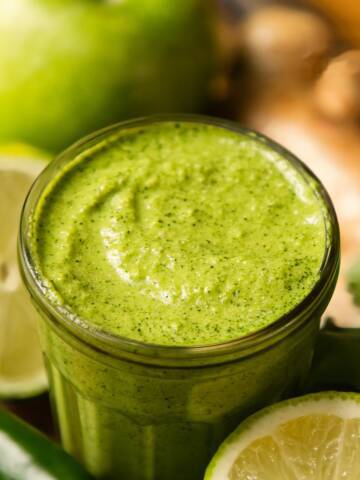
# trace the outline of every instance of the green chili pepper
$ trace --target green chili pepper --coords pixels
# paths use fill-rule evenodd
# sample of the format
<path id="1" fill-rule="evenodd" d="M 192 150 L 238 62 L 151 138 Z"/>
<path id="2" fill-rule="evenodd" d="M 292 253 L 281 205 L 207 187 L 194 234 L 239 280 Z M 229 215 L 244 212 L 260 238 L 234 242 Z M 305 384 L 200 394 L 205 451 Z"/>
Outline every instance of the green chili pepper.
<path id="1" fill-rule="evenodd" d="M 0 409 L 0 480 L 90 480 L 92 477 L 69 455 L 57 445 L 48 439 L 42 434 L 21 420 L 5 411 Z"/>

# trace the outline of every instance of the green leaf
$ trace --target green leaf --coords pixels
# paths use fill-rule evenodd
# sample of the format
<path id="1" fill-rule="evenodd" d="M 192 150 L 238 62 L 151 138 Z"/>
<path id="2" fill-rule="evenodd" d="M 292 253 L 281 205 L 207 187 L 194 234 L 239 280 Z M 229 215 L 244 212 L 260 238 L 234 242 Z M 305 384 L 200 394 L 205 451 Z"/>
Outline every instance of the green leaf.
<path id="1" fill-rule="evenodd" d="M 348 289 L 353 296 L 354 301 L 359 307 L 360 305 L 360 257 L 350 269 L 347 274 L 347 283 Z"/>
<path id="2" fill-rule="evenodd" d="M 316 344 L 312 366 L 305 388 L 305 393 L 331 390 L 360 392 L 360 328 L 338 328 L 329 318 L 325 327 L 319 332 Z"/>

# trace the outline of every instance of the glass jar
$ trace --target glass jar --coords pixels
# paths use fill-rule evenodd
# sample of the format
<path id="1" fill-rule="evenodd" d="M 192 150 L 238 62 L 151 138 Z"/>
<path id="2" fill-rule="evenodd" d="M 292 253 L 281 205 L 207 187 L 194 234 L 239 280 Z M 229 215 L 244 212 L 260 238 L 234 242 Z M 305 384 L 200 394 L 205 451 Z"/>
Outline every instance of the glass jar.
<path id="1" fill-rule="evenodd" d="M 73 146 L 47 167 L 34 184 L 26 200 L 22 215 L 19 240 L 19 257 L 22 276 L 39 314 L 40 335 L 50 381 L 51 395 L 63 445 L 65 449 L 76 457 L 96 478 L 139 480 L 200 480 L 209 460 L 221 442 L 247 415 L 264 406 L 297 392 L 305 379 L 309 369 L 320 319 L 332 295 L 337 278 L 339 263 L 339 234 L 337 221 L 331 201 L 321 184 L 305 166 L 288 152 L 264 137 L 225 121 L 195 116 L 167 116 L 120 124 L 98 132 Z M 327 240 L 319 278 L 309 295 L 289 313 L 263 329 L 238 339 L 215 345 L 186 347 L 152 345 L 98 331 L 85 324 L 66 309 L 54 304 L 44 291 L 41 279 L 36 269 L 31 249 L 30 234 L 32 218 L 43 191 L 59 170 L 76 156 L 115 132 L 161 120 L 187 120 L 221 126 L 248 135 L 257 135 L 311 180 L 311 184 L 323 206 Z"/>

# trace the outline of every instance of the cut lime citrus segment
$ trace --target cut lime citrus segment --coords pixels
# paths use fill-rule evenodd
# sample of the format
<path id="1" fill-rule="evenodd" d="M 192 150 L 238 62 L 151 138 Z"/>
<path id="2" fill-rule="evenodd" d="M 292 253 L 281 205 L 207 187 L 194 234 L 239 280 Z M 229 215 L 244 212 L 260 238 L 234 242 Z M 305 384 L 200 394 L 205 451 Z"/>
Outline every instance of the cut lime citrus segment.
<path id="1" fill-rule="evenodd" d="M 34 180 L 44 167 L 48 159 L 47 155 L 29 147 L 15 144 L 0 147 L 0 305 L 0 398 L 23 398 L 37 394 L 47 389 L 47 380 L 36 329 L 36 313 L 22 284 L 17 264 L 16 246 L 20 214 L 25 197 Z"/>
<path id="2" fill-rule="evenodd" d="M 325 392 L 285 401 L 266 408 L 245 420 L 220 447 L 206 471 L 205 480 L 360 480 L 360 395 L 351 393 Z"/>

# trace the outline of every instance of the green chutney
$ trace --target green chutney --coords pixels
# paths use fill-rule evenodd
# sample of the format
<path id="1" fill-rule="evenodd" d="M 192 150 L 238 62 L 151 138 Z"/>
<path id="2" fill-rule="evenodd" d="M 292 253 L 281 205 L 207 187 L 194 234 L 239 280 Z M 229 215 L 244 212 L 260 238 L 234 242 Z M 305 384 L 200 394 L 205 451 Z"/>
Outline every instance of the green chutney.
<path id="1" fill-rule="evenodd" d="M 332 206 L 320 183 L 302 164 L 277 145 L 255 133 L 240 129 L 235 125 L 206 117 L 151 118 L 117 125 L 83 140 L 50 164 L 34 184 L 23 210 L 20 237 L 20 264 L 25 282 L 40 313 L 39 328 L 62 445 L 99 480 L 202 480 L 207 464 L 220 444 L 245 416 L 282 398 L 298 394 L 307 376 L 320 320 L 335 287 L 339 261 L 338 227 Z"/>
<path id="2" fill-rule="evenodd" d="M 169 121 L 131 129 L 113 135 L 77 156 L 52 179 L 38 204 L 33 230 L 37 267 L 50 295 L 91 326 L 115 335 L 153 344 L 183 346 L 215 344 L 235 339 L 262 329 L 293 309 L 307 296 L 317 282 L 324 254 L 326 238 L 323 206 L 309 179 L 279 153 L 255 136 L 242 134 L 214 125 Z"/>

